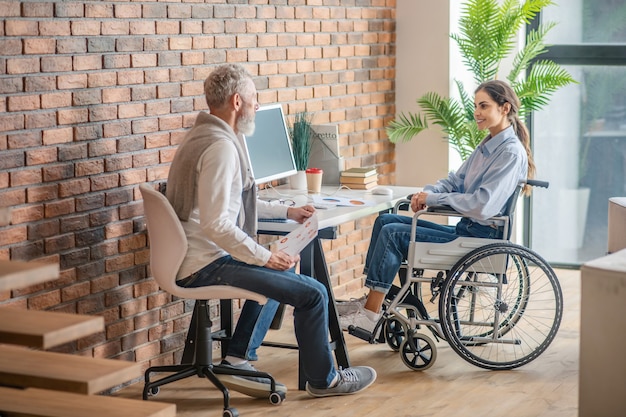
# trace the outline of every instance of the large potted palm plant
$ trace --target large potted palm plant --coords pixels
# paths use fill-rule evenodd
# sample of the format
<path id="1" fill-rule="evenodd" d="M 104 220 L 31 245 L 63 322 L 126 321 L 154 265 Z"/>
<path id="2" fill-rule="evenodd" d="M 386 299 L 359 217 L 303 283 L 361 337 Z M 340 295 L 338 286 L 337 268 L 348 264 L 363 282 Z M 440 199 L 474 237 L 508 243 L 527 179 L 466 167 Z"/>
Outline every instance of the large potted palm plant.
<path id="1" fill-rule="evenodd" d="M 521 104 L 519 114 L 521 119 L 531 111 L 540 109 L 547 105 L 552 94 L 560 88 L 576 81 L 562 67 L 550 60 L 541 60 L 536 57 L 546 51 L 545 36 L 555 23 L 542 24 L 527 34 L 525 45 L 516 53 L 516 38 L 523 25 L 531 22 L 542 8 L 554 3 L 550 0 L 516 0 L 469 0 L 463 5 L 459 23 L 460 33 L 450 36 L 457 43 L 465 65 L 472 74 L 476 86 L 485 81 L 502 77 L 500 71 L 503 60 L 515 53 L 512 63 L 512 68 L 506 78 L 520 98 Z M 438 125 L 452 146 L 464 161 L 485 136 L 485 132 L 478 130 L 474 119 L 473 91 L 468 92 L 460 81 L 455 80 L 460 99 L 444 97 L 431 91 L 416 100 L 423 113 L 402 113 L 385 128 L 391 142 L 408 141 L 432 125 Z M 528 67 L 531 71 L 524 76 Z"/>

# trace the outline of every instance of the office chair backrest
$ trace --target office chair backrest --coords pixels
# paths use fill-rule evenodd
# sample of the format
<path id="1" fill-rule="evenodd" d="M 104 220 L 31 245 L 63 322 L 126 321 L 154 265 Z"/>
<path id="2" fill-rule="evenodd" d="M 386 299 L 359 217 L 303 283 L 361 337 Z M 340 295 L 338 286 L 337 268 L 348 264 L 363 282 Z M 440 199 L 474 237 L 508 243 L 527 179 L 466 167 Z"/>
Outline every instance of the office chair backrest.
<path id="1" fill-rule="evenodd" d="M 187 288 L 181 287 L 176 284 L 177 273 L 186 254 L 188 244 L 184 230 L 173 208 L 165 196 L 147 184 L 141 184 L 139 187 L 143 197 L 144 209 L 150 245 L 150 264 L 153 277 L 162 289 L 169 293 L 180 297 L 192 299 L 228 299 L 237 298 L 257 300 L 260 304 L 266 303 L 266 298 L 260 294 L 229 286 L 212 286 L 193 288 Z"/>
<path id="2" fill-rule="evenodd" d="M 174 293 L 178 290 L 175 281 L 177 272 L 182 263 L 187 251 L 187 241 L 186 236 L 174 210 L 167 200 L 166 197 L 146 184 L 140 184 L 140 188 L 144 202 L 144 209 L 150 245 L 150 263 L 153 276 L 162 289 L 170 293 Z"/>

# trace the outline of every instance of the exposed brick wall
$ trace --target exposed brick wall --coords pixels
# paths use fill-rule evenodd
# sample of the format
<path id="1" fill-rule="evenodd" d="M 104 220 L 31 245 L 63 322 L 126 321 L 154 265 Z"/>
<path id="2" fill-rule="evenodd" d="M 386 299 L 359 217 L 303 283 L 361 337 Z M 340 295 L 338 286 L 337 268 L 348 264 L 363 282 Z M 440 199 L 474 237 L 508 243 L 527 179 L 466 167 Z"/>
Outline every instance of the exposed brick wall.
<path id="1" fill-rule="evenodd" d="M 349 166 L 377 165 L 381 183 L 394 183 L 394 154 L 383 128 L 394 112 L 395 28 L 395 0 L 204 0 L 146 1 L 0 1 L 0 207 L 12 207 L 11 224 L 0 226 L 0 259 L 39 260 L 61 264 L 61 278 L 53 282 L 0 294 L 0 304 L 99 315 L 106 319 L 106 332 L 64 346 L 60 349 L 98 357 L 119 357 L 147 364 L 170 363 L 178 358 L 189 318 L 190 305 L 159 290 L 149 276 L 147 240 L 138 183 L 164 181 L 177 146 L 200 110 L 206 110 L 202 84 L 214 63 L 241 62 L 255 77 L 261 104 L 280 102 L 289 115 L 305 110 L 314 114 L 313 122 L 337 124 L 340 134 L 341 153 Z M 356 291 L 362 284 L 362 265 L 373 217 L 341 226 L 339 239 L 323 242 L 337 296 Z"/>

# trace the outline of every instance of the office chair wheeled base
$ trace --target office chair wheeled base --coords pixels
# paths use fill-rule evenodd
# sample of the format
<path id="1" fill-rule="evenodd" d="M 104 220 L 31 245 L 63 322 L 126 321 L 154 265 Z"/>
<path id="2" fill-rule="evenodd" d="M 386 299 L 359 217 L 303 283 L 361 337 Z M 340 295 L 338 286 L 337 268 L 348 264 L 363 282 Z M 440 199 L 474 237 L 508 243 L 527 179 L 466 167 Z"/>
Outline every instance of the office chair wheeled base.
<path id="1" fill-rule="evenodd" d="M 195 305 L 194 312 L 196 319 L 194 344 L 195 348 L 194 363 L 189 364 L 154 366 L 147 369 L 145 373 L 145 383 L 143 391 L 143 399 L 147 401 L 149 397 L 158 395 L 161 386 L 193 376 L 209 379 L 213 385 L 221 391 L 224 398 L 223 417 L 238 417 L 237 409 L 230 407 L 230 395 L 228 389 L 216 375 L 230 375 L 238 377 L 247 377 L 245 376 L 270 379 L 270 391 L 266 395 L 272 405 L 280 405 L 285 398 L 285 394 L 277 391 L 275 379 L 268 373 L 257 371 L 239 370 L 212 364 L 212 341 L 211 328 L 212 324 L 209 317 L 209 308 L 207 300 L 198 300 Z M 150 380 L 152 374 L 166 372 L 171 374 L 155 381 Z"/>

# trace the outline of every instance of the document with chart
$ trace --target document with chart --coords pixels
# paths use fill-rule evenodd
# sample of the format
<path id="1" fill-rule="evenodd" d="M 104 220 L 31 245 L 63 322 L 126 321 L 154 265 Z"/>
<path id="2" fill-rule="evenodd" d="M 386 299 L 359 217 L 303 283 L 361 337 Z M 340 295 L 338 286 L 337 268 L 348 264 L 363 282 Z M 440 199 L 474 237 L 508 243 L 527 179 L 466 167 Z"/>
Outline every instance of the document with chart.
<path id="1" fill-rule="evenodd" d="M 302 224 L 285 236 L 281 237 L 278 242 L 278 249 L 292 256 L 298 255 L 317 235 L 318 231 L 318 222 L 317 215 L 314 214 Z"/>

